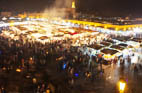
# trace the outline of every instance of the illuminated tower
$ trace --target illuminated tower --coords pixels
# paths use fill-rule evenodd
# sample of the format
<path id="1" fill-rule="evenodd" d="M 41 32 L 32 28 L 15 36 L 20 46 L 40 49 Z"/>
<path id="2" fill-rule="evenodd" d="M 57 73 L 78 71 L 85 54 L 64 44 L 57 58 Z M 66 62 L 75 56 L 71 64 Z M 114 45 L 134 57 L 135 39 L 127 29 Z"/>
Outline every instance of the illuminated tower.
<path id="1" fill-rule="evenodd" d="M 72 0 L 72 8 L 75 9 L 76 8 L 75 4 L 75 0 Z"/>
<path id="2" fill-rule="evenodd" d="M 73 18 L 76 18 L 76 7 L 75 0 L 72 0 L 72 10 Z"/>
<path id="3" fill-rule="evenodd" d="M 76 18 L 76 7 L 75 0 L 55 0 L 58 1 L 56 5 L 56 10 L 59 16 L 61 17 L 62 16 L 66 18 L 67 18 L 71 17 Z M 62 1 L 62 2 L 61 3 L 61 1 Z M 55 16 L 56 16 L 56 15 L 55 14 Z"/>

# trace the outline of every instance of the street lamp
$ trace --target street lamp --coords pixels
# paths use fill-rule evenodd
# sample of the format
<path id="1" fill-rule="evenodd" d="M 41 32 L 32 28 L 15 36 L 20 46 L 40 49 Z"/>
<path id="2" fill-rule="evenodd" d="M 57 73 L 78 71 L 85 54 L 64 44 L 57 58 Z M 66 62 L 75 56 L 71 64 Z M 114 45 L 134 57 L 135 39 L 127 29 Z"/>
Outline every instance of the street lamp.
<path id="1" fill-rule="evenodd" d="M 119 81 L 118 84 L 119 89 L 120 93 L 124 93 L 126 87 L 126 83 L 123 81 Z"/>

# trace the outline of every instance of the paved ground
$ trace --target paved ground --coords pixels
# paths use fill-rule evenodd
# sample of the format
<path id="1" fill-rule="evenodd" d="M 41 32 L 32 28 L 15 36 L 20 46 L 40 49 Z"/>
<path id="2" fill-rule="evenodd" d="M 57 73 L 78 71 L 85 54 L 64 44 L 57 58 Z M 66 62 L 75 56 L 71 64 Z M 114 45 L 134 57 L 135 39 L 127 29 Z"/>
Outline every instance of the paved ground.
<path id="1" fill-rule="evenodd" d="M 132 68 L 131 70 L 131 64 L 130 64 L 126 62 L 124 66 L 120 66 L 118 61 L 118 63 L 117 64 L 107 65 L 103 65 L 104 73 L 99 75 L 98 77 L 94 77 L 94 80 L 86 79 L 83 78 L 85 77 L 82 77 L 75 79 L 75 82 L 73 86 L 68 85 L 67 76 L 67 74 L 63 72 L 57 72 L 56 65 L 51 63 L 46 66 L 40 66 L 40 67 L 35 69 L 34 67 L 29 71 L 24 70 L 20 73 L 15 71 L 15 69 L 11 70 L 13 71 L 8 72 L 0 70 L 0 85 L 4 85 L 6 87 L 7 93 L 30 93 L 34 93 L 35 88 L 33 83 L 32 82 L 32 78 L 35 77 L 37 78 L 38 82 L 40 82 L 42 80 L 52 81 L 53 84 L 58 86 L 60 92 L 57 93 L 116 93 L 118 92 L 116 86 L 116 85 L 119 80 L 122 76 L 127 83 L 127 89 L 126 93 L 141 93 L 142 87 L 142 75 L 140 71 L 138 72 L 140 73 L 134 73 Z M 30 76 L 30 78 L 26 78 L 26 76 Z"/>
<path id="2" fill-rule="evenodd" d="M 125 93 L 141 93 L 142 89 L 142 74 L 140 70 L 138 73 L 134 73 L 134 71 L 135 70 L 131 69 L 131 64 L 130 64 L 127 62 L 126 61 L 124 65 L 120 65 L 119 62 L 117 64 L 113 64 L 105 66 L 104 64 L 103 67 L 103 68 L 105 72 L 104 71 L 103 77 L 104 75 L 104 79 L 103 81 L 105 82 L 98 82 L 96 86 L 97 86 L 99 87 L 95 87 L 95 85 L 92 85 L 96 82 L 91 82 L 89 86 L 88 87 L 88 92 L 86 91 L 85 93 L 118 93 L 116 92 L 120 93 L 116 90 L 118 90 L 117 87 L 117 82 L 121 79 L 119 78 L 123 78 L 126 81 L 127 85 Z"/>

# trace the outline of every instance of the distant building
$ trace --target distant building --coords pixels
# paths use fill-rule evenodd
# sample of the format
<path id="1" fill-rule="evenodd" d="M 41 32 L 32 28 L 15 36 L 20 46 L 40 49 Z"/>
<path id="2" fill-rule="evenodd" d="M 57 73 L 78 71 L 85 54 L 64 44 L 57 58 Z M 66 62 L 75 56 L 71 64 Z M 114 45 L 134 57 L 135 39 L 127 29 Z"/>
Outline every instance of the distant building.
<path id="1" fill-rule="evenodd" d="M 33 17 L 40 18 L 42 15 L 42 13 L 27 13 L 27 16 L 31 18 Z"/>
<path id="2" fill-rule="evenodd" d="M 33 13 L 24 12 L 23 14 L 18 14 L 18 17 L 25 18 L 27 17 L 32 18 L 40 18 L 42 15 L 42 13 L 33 12 Z"/>
<path id="3" fill-rule="evenodd" d="M 134 20 L 138 21 L 142 21 L 142 18 L 137 18 Z"/>
<path id="4" fill-rule="evenodd" d="M 13 14 L 10 12 L 1 12 L 0 15 L 4 17 L 9 17 Z"/>

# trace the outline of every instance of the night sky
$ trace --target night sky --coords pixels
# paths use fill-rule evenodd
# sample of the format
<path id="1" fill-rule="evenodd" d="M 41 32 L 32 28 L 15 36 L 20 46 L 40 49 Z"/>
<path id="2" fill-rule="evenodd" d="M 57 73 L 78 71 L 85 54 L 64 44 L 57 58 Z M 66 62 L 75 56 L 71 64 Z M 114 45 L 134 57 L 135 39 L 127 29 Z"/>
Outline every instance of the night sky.
<path id="1" fill-rule="evenodd" d="M 142 5 L 142 0 L 78 0 L 76 6 L 77 4 L 77 10 L 79 11 L 86 12 L 97 13 L 101 15 L 112 15 L 116 16 L 123 15 L 121 16 L 126 15 L 131 15 L 129 14 L 133 15 L 140 16 L 142 15 L 142 7 L 141 3 Z M 43 10 L 47 7 L 53 6 L 51 5 L 53 4 L 55 0 L 0 0 L 0 10 L 3 11 L 8 11 L 6 10 L 13 11 L 39 11 Z"/>

